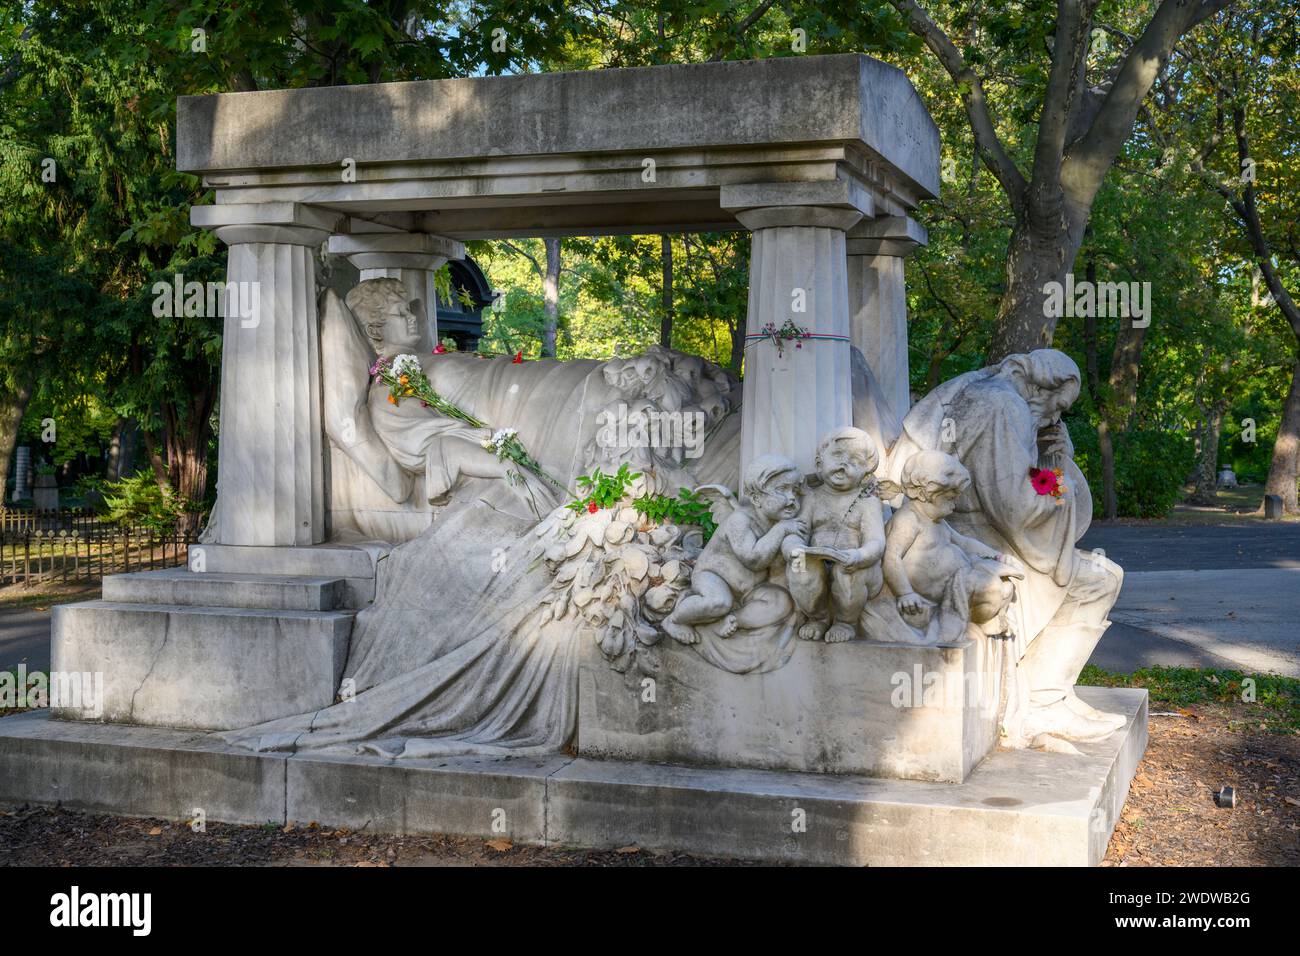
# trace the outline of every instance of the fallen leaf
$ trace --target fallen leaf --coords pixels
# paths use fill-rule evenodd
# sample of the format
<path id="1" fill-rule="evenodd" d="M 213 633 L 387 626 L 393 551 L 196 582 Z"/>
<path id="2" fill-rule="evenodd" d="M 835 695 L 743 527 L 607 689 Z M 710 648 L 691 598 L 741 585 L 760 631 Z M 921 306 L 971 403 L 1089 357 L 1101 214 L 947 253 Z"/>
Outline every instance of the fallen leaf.
<path id="1" fill-rule="evenodd" d="M 499 852 L 504 852 L 512 848 L 513 844 L 509 840 L 501 839 L 496 839 L 498 840 L 487 841 L 486 845 L 490 848 Z"/>
<path id="2" fill-rule="evenodd" d="M 162 828 L 156 827 L 149 831 L 149 836 L 158 836 L 162 834 Z"/>
<path id="3" fill-rule="evenodd" d="M 296 824 L 294 822 L 290 822 L 283 828 L 282 832 L 286 834 L 292 832 L 296 828 Z"/>
<path id="4" fill-rule="evenodd" d="M 630 845 L 618 848 L 614 851 L 619 854 L 632 854 L 640 852 L 641 848 L 635 845 Z"/>

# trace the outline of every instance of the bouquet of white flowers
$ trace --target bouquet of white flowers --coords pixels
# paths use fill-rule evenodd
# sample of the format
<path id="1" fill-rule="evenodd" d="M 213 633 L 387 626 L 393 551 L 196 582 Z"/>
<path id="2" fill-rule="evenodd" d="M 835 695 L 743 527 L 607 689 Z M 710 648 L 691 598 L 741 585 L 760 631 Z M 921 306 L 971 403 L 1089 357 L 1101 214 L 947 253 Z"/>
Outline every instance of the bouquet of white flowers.
<path id="1" fill-rule="evenodd" d="M 423 407 L 429 408 L 478 428 L 485 428 L 485 424 L 442 397 L 435 391 L 423 371 L 418 357 L 412 354 L 402 354 L 389 359 L 380 356 L 369 371 L 375 381 L 381 381 L 389 387 L 388 401 L 397 406 L 402 398 L 418 399 Z M 560 483 L 545 472 L 537 461 L 528 454 L 513 428 L 497 429 L 490 439 L 484 439 L 481 443 L 484 448 L 496 454 L 499 460 L 511 460 L 558 487 Z"/>

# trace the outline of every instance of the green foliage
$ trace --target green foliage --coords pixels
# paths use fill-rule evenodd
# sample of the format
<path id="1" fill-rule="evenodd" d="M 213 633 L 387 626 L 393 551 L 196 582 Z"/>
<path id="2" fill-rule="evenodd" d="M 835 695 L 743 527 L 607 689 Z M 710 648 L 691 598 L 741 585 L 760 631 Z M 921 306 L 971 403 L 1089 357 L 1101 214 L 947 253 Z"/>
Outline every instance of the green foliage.
<path id="1" fill-rule="evenodd" d="M 708 503 L 698 494 L 682 487 L 676 497 L 660 493 L 641 495 L 632 501 L 632 507 L 652 523 L 700 527 L 706 542 L 716 530 L 716 524 Z M 598 469 L 589 476 L 579 476 L 576 481 L 584 495 L 569 503 L 567 507 L 578 512 L 615 507 L 629 495 L 631 486 L 642 474 L 631 472 L 625 462 L 614 475 L 607 475 Z"/>
<path id="2" fill-rule="evenodd" d="M 182 516 L 191 509 L 169 490 L 162 489 L 151 471 L 142 470 L 133 476 L 103 484 L 104 502 L 108 519 L 124 525 L 141 526 L 161 534 L 169 534 L 175 531 Z"/>
<path id="3" fill-rule="evenodd" d="M 569 503 L 567 507 L 578 512 L 589 510 L 591 505 L 601 508 L 614 507 L 627 496 L 629 487 L 633 482 L 641 477 L 640 473 L 631 472 L 627 464 L 623 463 L 614 475 L 606 475 L 599 468 L 589 476 L 577 476 L 576 481 L 580 490 L 586 492 L 584 496 Z"/>
<path id="4" fill-rule="evenodd" d="M 1115 442 L 1116 489 L 1119 517 L 1160 518 L 1167 514 L 1180 499 L 1184 481 L 1194 466 L 1195 452 L 1192 440 L 1183 434 L 1167 431 L 1134 430 L 1121 435 Z M 1089 424 L 1076 419 L 1069 422 L 1070 434 L 1075 446 L 1075 460 L 1087 479 L 1093 496 L 1094 514 L 1101 515 L 1103 507 L 1101 463 L 1096 430 Z"/>
<path id="5" fill-rule="evenodd" d="M 891 5 L 829 0 L 564 4 L 555 0 L 376 3 L 348 0 L 216 5 L 207 0 L 81 0 L 72 15 L 45 0 L 0 8 L 0 400 L 32 392 L 21 434 L 34 444 L 45 416 L 57 421 L 59 441 L 45 452 L 56 465 L 103 447 L 118 417 L 134 418 L 165 455 L 182 446 L 206 453 L 221 352 L 221 327 L 214 318 L 152 316 L 150 286 L 179 272 L 196 281 L 224 278 L 226 252 L 211 233 L 189 227 L 190 208 L 213 200 L 198 178 L 175 171 L 175 98 L 190 94 L 862 51 L 904 68 L 934 117 L 941 136 L 942 195 L 915 211 L 931 241 L 907 261 L 910 369 L 915 392 L 981 365 L 1007 279 L 1008 198 L 979 159 L 961 92 Z M 1255 253 L 1215 187 L 1239 175 L 1236 136 L 1222 135 L 1201 176 L 1183 162 L 1239 104 L 1247 108 L 1263 224 L 1282 275 L 1295 293 L 1300 259 L 1295 255 L 1297 95 L 1293 16 L 1269 0 L 1215 17 L 1184 39 L 1096 200 L 1074 273 L 1093 267 L 1099 279 L 1152 281 L 1153 322 L 1136 355 L 1119 354 L 1120 323 L 1062 319 L 1053 344 L 1099 372 L 1071 425 L 1095 496 L 1102 491 L 1094 428 L 1104 419 L 1114 433 L 1120 514 L 1151 516 L 1166 512 L 1191 466 L 1188 449 L 1207 411 L 1227 405 L 1218 457 L 1245 478 L 1264 477 L 1295 356 L 1295 338 L 1276 306 L 1256 304 L 1251 281 Z M 658 235 L 564 239 L 557 350 L 562 359 L 635 353 L 660 339 L 664 251 Z M 1052 52 L 1055 6 L 1034 0 L 977 13 L 960 4 L 922 3 L 981 76 L 998 134 L 1022 170 L 1032 166 Z M 748 285 L 749 236 L 741 232 L 673 236 L 673 346 L 740 370 Z M 540 239 L 470 243 L 472 252 L 504 294 L 503 309 L 487 311 L 481 351 L 538 356 L 545 320 L 542 277 L 519 249 L 544 262 Z M 1095 16 L 1110 29 L 1089 51 L 1089 71 L 1114 67 L 1152 12 L 1106 0 Z M 1129 366 L 1139 380 L 1130 398 L 1108 380 Z M 1222 101 L 1222 82 L 1249 79 L 1235 100 Z M 444 266 L 434 277 L 443 300 L 455 295 Z M 39 175 L 44 159 L 54 159 L 57 179 L 46 184 Z M 1243 418 L 1257 422 L 1255 443 L 1241 440 Z M 191 49 L 191 30 L 205 30 L 207 50 Z M 491 49 L 496 26 L 507 31 L 506 49 Z M 793 29 L 805 30 L 806 51 L 792 49 Z M 1255 17 L 1260 30 L 1240 29 L 1242 16 Z"/>
<path id="6" fill-rule="evenodd" d="M 709 503 L 701 498 L 699 494 L 683 487 L 675 498 L 661 493 L 639 497 L 633 503 L 634 509 L 648 519 L 659 524 L 666 523 L 685 526 L 697 526 L 702 529 L 705 542 L 709 540 L 717 528 Z"/>
<path id="7" fill-rule="evenodd" d="M 1088 664 L 1083 670 L 1078 681 L 1081 685 L 1144 688 L 1150 692 L 1152 703 L 1160 708 L 1183 707 L 1209 702 L 1246 705 L 1253 718 L 1258 711 L 1258 726 L 1269 731 L 1293 734 L 1300 733 L 1300 680 L 1274 675 L 1248 675 L 1241 671 L 1222 669 L 1199 669 L 1157 666 L 1139 669 L 1128 675 L 1112 673 Z M 1253 702 L 1242 699 L 1253 695 Z"/>

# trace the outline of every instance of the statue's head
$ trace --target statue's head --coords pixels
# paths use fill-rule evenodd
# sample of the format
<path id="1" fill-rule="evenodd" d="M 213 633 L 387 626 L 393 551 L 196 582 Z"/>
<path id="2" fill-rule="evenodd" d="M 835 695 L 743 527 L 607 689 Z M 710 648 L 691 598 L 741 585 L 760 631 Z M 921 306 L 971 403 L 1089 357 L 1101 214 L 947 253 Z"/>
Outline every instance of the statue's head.
<path id="1" fill-rule="evenodd" d="M 706 372 L 706 363 L 701 357 L 684 353 L 671 353 L 671 359 L 672 369 L 675 374 L 689 385 L 692 391 L 696 391 Z"/>
<path id="2" fill-rule="evenodd" d="M 835 430 L 824 437 L 819 444 L 815 456 L 815 464 L 818 475 L 825 484 L 837 491 L 847 492 L 860 486 L 867 475 L 875 471 L 879 463 L 879 455 L 874 442 L 866 432 L 851 426 L 846 426 Z"/>
<path id="3" fill-rule="evenodd" d="M 745 467 L 742 479 L 743 492 L 759 513 L 772 522 L 796 517 L 799 511 L 802 488 L 802 476 L 794 462 L 779 454 L 769 453 L 755 458 Z"/>
<path id="4" fill-rule="evenodd" d="M 423 321 L 419 314 L 419 300 L 411 300 L 403 283 L 393 277 L 363 280 L 347 294 L 345 301 L 378 354 L 386 354 L 398 351 L 409 351 L 421 344 Z"/>
<path id="5" fill-rule="evenodd" d="M 1056 424 L 1062 415 L 1077 399 L 1080 391 L 1081 377 L 1077 364 L 1065 353 L 1054 349 L 1039 349 L 1030 352 L 1009 356 L 995 367 L 998 374 L 1010 380 L 1034 413 L 1036 426 L 1040 429 Z"/>
<path id="6" fill-rule="evenodd" d="M 928 505 L 937 517 L 946 517 L 954 509 L 957 498 L 970 486 L 971 480 L 969 472 L 956 457 L 935 449 L 915 452 L 904 464 L 900 476 L 900 483 L 905 494 L 912 500 Z"/>

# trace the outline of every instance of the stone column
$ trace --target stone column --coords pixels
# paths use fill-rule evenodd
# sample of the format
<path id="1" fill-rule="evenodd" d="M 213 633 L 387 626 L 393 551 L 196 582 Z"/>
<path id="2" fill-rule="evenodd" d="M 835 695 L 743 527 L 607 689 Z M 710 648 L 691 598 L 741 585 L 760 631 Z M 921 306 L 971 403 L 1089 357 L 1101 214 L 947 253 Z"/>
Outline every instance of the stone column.
<path id="1" fill-rule="evenodd" d="M 437 302 L 434 278 L 436 271 L 450 259 L 464 259 L 465 252 L 463 243 L 436 235 L 416 233 L 375 233 L 331 236 L 329 252 L 346 256 L 360 272 L 360 279 L 396 278 L 405 285 L 411 298 L 420 300 L 427 319 L 427 325 L 420 346 L 422 354 L 431 351 L 438 341 L 437 318 Z"/>
<path id="2" fill-rule="evenodd" d="M 741 467 L 766 452 L 784 453 L 806 471 L 812 471 L 816 445 L 824 433 L 852 422 L 848 291 L 845 232 L 861 218 L 862 211 L 849 201 L 845 185 L 837 182 L 724 187 L 721 205 L 734 211 L 737 219 L 752 232 L 741 435 Z M 790 323 L 810 334 L 809 338 L 785 341 L 779 346 L 764 335 L 764 328 L 780 329 Z"/>
<path id="3" fill-rule="evenodd" d="M 212 229 L 229 247 L 220 404 L 218 500 L 205 540 L 214 544 L 281 546 L 311 545 L 324 540 L 324 473 L 319 344 L 314 255 L 336 225 L 339 215 L 296 203 L 276 202 L 193 207 L 192 224 Z"/>
<path id="4" fill-rule="evenodd" d="M 861 351 L 881 388 L 881 398 L 900 422 L 910 407 L 906 292 L 904 274 L 904 258 L 927 241 L 925 229 L 908 217 L 882 217 L 858 223 L 847 235 L 849 313 L 853 345 Z"/>

